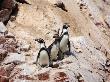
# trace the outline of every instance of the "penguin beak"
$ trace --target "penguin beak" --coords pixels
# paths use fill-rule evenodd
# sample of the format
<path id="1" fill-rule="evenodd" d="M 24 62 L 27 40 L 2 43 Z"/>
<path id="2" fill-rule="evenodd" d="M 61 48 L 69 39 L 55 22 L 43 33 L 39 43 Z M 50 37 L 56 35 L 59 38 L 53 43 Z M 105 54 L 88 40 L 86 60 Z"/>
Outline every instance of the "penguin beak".
<path id="1" fill-rule="evenodd" d="M 33 39 L 38 42 L 39 42 L 39 39 Z"/>
<path id="2" fill-rule="evenodd" d="M 33 39 L 36 41 L 37 41 L 37 39 Z"/>
<path id="3" fill-rule="evenodd" d="M 59 35 L 58 34 L 54 34 L 53 38 L 59 38 Z"/>
<path id="4" fill-rule="evenodd" d="M 70 25 L 67 26 L 70 27 Z"/>
<path id="5" fill-rule="evenodd" d="M 56 38 L 56 36 L 53 36 L 53 38 Z"/>

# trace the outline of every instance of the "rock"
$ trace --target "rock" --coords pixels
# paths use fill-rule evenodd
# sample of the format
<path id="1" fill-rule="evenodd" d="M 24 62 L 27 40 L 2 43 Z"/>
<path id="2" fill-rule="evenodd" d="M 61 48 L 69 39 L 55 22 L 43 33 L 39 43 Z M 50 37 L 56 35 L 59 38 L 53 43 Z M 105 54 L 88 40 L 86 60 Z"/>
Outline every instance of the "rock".
<path id="1" fill-rule="evenodd" d="M 0 49 L 4 48 L 3 47 L 3 44 L 0 44 Z"/>
<path id="2" fill-rule="evenodd" d="M 20 48 L 20 51 L 25 51 L 25 52 L 29 51 L 31 46 L 29 45 L 31 44 L 26 41 L 21 41 L 23 42 L 18 42 L 21 44 L 18 44 Z"/>
<path id="3" fill-rule="evenodd" d="M 65 8 L 65 7 L 64 3 L 61 1 L 59 1 L 55 4 L 54 5 L 56 6 L 67 12 L 69 11 Z"/>
<path id="4" fill-rule="evenodd" d="M 11 74 L 13 76 L 12 80 L 13 78 L 15 82 L 17 79 L 24 80 L 31 80 L 29 81 L 33 80 L 36 80 L 37 78 L 29 75 L 32 75 L 34 72 L 35 74 L 36 68 L 35 66 L 24 63 L 25 64 L 23 64 L 16 66 Z M 16 79 L 15 80 L 15 78 L 16 78 Z M 21 82 L 22 82 L 22 81 L 21 80 Z"/>
<path id="5" fill-rule="evenodd" d="M 0 44 L 4 44 L 6 42 L 6 38 L 4 36 L 0 36 Z"/>
<path id="6" fill-rule="evenodd" d="M 105 22 L 109 29 L 110 27 L 110 15 L 107 15 L 105 18 Z"/>
<path id="7" fill-rule="evenodd" d="M 100 49 L 100 47 L 104 47 L 104 52 L 106 51 L 109 55 L 110 51 L 110 35 L 109 28 L 105 28 L 108 26 L 105 23 L 104 18 L 110 11 L 110 5 L 108 5 L 104 2 L 102 1 L 109 1 L 109 0 L 27 0 L 25 1 L 29 1 L 33 4 L 29 5 L 20 3 L 18 14 L 15 21 L 10 21 L 7 26 L 10 31 L 16 35 L 17 39 L 22 40 L 29 42 L 31 42 L 33 46 L 31 48 L 28 52 L 20 52 L 23 53 L 37 52 L 37 54 L 28 56 L 25 57 L 25 63 L 17 65 L 16 66 L 12 72 L 16 74 L 15 77 L 17 78 L 13 78 L 14 82 L 32 81 L 35 80 L 35 82 L 45 81 L 52 82 L 106 82 L 106 78 L 108 82 L 110 81 L 110 77 L 109 79 L 107 79 L 109 74 L 108 72 L 103 70 L 103 67 L 99 64 L 105 65 L 105 61 L 108 70 L 109 66 L 109 62 L 106 62 L 106 58 L 105 53 L 103 53 Z M 55 68 L 48 67 L 51 68 L 47 73 L 45 70 L 49 68 L 42 68 L 38 69 L 38 66 L 35 65 L 31 63 L 30 62 L 34 60 L 35 57 L 35 62 L 38 54 L 38 50 L 37 45 L 35 49 L 35 44 L 33 40 L 36 36 L 37 38 L 41 37 L 46 40 L 46 46 L 51 45 L 49 44 L 53 41 L 52 36 L 55 32 L 52 30 L 56 30 L 59 28 L 63 29 L 62 28 L 62 24 L 67 21 L 70 25 L 69 32 L 71 44 L 71 52 L 74 53 L 77 58 L 77 59 L 72 55 L 63 59 L 63 60 L 55 62 L 55 63 L 62 62 L 57 65 L 54 66 Z M 64 3 L 59 4 L 59 6 L 59 8 L 58 8 L 53 7 L 53 4 L 57 3 L 56 5 L 58 5 L 58 4 L 57 1 L 60 1 Z M 68 11 L 69 12 L 65 12 L 60 9 L 59 10 L 60 6 L 65 6 L 65 7 Z M 25 45 L 28 45 L 28 43 L 24 43 L 19 46 L 22 47 Z M 15 69 L 23 69 L 20 71 L 16 72 Z M 40 70 L 43 73 L 39 73 Z M 49 31 L 50 33 L 46 35 Z M 105 32 L 101 31 L 105 30 Z M 95 49 L 98 47 L 99 49 Z M 55 3 L 53 2 L 56 1 Z"/>
<path id="8" fill-rule="evenodd" d="M 54 68 L 58 68 L 59 66 L 59 64 L 55 64 L 51 67 Z"/>
<path id="9" fill-rule="evenodd" d="M 45 73 L 38 74 L 38 79 L 42 81 L 44 81 L 49 79 L 49 73 L 45 72 Z"/>
<path id="10" fill-rule="evenodd" d="M 68 81 L 68 77 L 66 73 L 62 72 L 57 72 L 59 73 L 56 73 L 54 78 L 55 82 L 63 82 Z"/>
<path id="11" fill-rule="evenodd" d="M 28 0 L 15 0 L 18 2 L 24 4 L 30 4 L 26 1 Z"/>
<path id="12" fill-rule="evenodd" d="M 6 55 L 8 55 L 2 63 L 3 64 L 12 63 L 13 61 L 13 63 L 17 61 L 18 62 L 25 62 L 25 56 L 23 54 L 13 53 L 9 53 Z"/>
<path id="13" fill-rule="evenodd" d="M 9 82 L 9 78 L 5 76 L 4 78 L 4 76 L 0 76 L 0 81 L 3 82 Z"/>
<path id="14" fill-rule="evenodd" d="M 6 25 L 10 19 L 11 15 L 15 12 L 14 9 L 16 9 L 16 4 L 17 4 L 15 0 L 2 0 L 0 3 L 0 21 L 4 22 Z"/>
<path id="15" fill-rule="evenodd" d="M 1 4 L 1 9 L 7 9 L 11 10 L 15 5 L 14 0 L 3 0 Z"/>
<path id="16" fill-rule="evenodd" d="M 9 33 L 5 35 L 5 38 L 15 38 L 15 36 L 11 33 L 7 32 Z"/>
<path id="17" fill-rule="evenodd" d="M 3 22 L 0 22 L 0 33 L 3 33 L 7 31 L 7 29 L 5 25 L 4 26 Z"/>
<path id="18" fill-rule="evenodd" d="M 22 45 L 20 48 L 21 51 L 25 51 L 26 52 L 30 50 L 30 45 L 26 44 L 27 45 Z"/>
<path id="19" fill-rule="evenodd" d="M 109 5 L 110 5 L 110 1 L 108 0 L 102 0 L 104 1 Z"/>
<path id="20" fill-rule="evenodd" d="M 105 66 L 110 67 L 110 59 L 107 59 L 105 65 Z"/>
<path id="21" fill-rule="evenodd" d="M 0 67 L 0 82 L 9 82 L 9 78 L 12 70 L 14 69 L 15 65 L 14 64 L 10 64 L 8 65 L 4 65 Z"/>
<path id="22" fill-rule="evenodd" d="M 9 52 L 17 52 L 16 47 L 17 49 L 17 41 L 15 39 L 11 38 L 10 38 L 7 40 L 6 41 L 4 44 L 4 47 L 3 48 Z"/>
<path id="23" fill-rule="evenodd" d="M 2 49 L 0 49 L 0 62 L 4 60 L 4 59 L 7 55 L 8 52 L 6 50 Z"/>
<path id="24" fill-rule="evenodd" d="M 4 22 L 8 20 L 10 15 L 12 11 L 13 10 L 4 9 L 0 11 L 0 21 Z"/>

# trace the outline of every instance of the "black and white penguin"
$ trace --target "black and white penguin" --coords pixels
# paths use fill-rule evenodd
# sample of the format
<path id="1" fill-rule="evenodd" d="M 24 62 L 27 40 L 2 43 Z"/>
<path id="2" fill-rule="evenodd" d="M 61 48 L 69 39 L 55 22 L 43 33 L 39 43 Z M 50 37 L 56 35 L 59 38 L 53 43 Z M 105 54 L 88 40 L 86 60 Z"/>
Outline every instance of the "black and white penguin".
<path id="1" fill-rule="evenodd" d="M 40 49 L 38 53 L 38 55 L 36 61 L 36 66 L 38 64 L 42 67 L 48 67 L 50 64 L 50 57 L 47 49 L 45 45 L 45 41 L 44 40 L 40 38 L 41 39 L 35 39 L 35 42 L 36 40 L 39 44 L 40 42 Z"/>
<path id="2" fill-rule="evenodd" d="M 64 58 L 64 54 L 68 52 L 70 52 L 70 44 L 68 31 L 68 27 L 70 27 L 66 22 L 63 26 L 63 27 L 60 37 L 60 52 L 59 50 L 60 54 L 60 55 L 59 59 L 63 59 Z"/>
<path id="3" fill-rule="evenodd" d="M 56 39 L 54 41 L 48 48 L 48 49 L 51 61 L 57 61 L 58 54 L 59 52 L 60 42 L 60 38 L 58 34 L 56 34 L 52 37 Z"/>

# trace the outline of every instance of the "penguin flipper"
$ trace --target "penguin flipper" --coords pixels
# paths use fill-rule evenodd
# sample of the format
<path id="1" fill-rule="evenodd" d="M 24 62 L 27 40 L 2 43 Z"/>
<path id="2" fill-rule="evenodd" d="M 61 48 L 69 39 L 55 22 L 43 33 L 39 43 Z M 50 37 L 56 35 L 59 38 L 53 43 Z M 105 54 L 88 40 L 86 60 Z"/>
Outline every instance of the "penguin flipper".
<path id="1" fill-rule="evenodd" d="M 40 57 L 40 51 L 37 56 L 36 63 L 37 66 L 39 55 Z"/>
<path id="2" fill-rule="evenodd" d="M 49 67 L 51 67 L 53 64 L 51 60 L 50 53 L 52 52 L 50 51 L 51 49 L 50 45 L 46 50 L 48 54 L 49 63 Z"/>
<path id="3" fill-rule="evenodd" d="M 70 47 L 70 41 L 68 39 L 68 43 L 69 53 L 70 51 L 71 47 L 70 49 L 71 45 Z"/>

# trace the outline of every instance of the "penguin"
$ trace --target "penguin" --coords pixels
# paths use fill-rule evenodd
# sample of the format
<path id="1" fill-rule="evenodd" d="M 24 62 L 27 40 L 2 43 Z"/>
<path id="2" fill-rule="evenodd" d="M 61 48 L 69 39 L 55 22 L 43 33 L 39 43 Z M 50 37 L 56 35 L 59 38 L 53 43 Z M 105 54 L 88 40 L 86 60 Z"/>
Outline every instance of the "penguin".
<path id="1" fill-rule="evenodd" d="M 57 59 L 59 51 L 60 43 L 60 39 L 59 34 L 55 34 L 53 37 L 54 39 L 55 37 L 55 39 L 52 44 L 48 47 L 48 51 L 50 56 L 51 61 L 57 61 Z"/>
<path id="2" fill-rule="evenodd" d="M 44 40 L 40 38 L 41 39 L 35 39 L 35 42 L 36 40 L 39 44 L 40 42 L 40 49 L 38 53 L 36 61 L 36 66 L 38 64 L 42 67 L 48 67 L 50 64 L 50 57 L 47 49 L 45 45 L 45 41 Z"/>
<path id="3" fill-rule="evenodd" d="M 66 22 L 63 26 L 62 31 L 60 37 L 60 47 L 59 54 L 60 52 L 59 59 L 63 59 L 64 58 L 64 54 L 68 54 L 69 53 L 70 55 L 70 44 L 68 31 L 68 27 L 70 27 Z"/>

